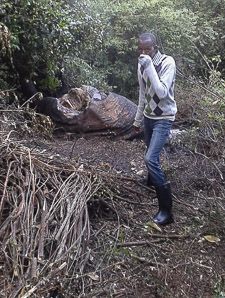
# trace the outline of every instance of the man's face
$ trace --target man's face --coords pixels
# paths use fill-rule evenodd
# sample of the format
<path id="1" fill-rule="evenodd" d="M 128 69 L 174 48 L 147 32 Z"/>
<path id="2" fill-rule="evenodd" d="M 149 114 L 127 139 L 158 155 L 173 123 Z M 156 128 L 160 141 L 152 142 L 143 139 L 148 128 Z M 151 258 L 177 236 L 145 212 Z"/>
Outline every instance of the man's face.
<path id="1" fill-rule="evenodd" d="M 153 43 L 150 39 L 148 40 L 143 40 L 139 39 L 138 44 L 138 49 L 139 55 L 143 54 L 148 55 L 152 58 L 153 58 L 156 52 L 156 48 L 155 50 Z"/>

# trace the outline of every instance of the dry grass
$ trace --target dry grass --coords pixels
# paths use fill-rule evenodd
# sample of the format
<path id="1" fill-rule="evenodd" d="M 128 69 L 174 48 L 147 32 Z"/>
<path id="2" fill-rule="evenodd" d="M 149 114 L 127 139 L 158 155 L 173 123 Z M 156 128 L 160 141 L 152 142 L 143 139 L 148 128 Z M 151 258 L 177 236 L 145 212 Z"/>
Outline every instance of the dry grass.
<path id="1" fill-rule="evenodd" d="M 96 138 L 98 152 L 94 152 L 92 143 L 84 142 L 84 148 L 89 154 L 90 162 L 82 163 L 72 157 L 79 154 L 80 147 L 71 141 L 72 153 L 69 151 L 65 139 L 61 144 L 67 152 L 66 158 L 59 157 L 63 149 L 56 144 L 51 134 L 54 126 L 48 118 L 41 116 L 26 108 L 1 107 L 0 126 L 1 151 L 0 168 L 1 199 L 0 204 L 0 297 L 156 297 L 222 297 L 225 290 L 224 278 L 225 222 L 224 145 L 223 141 L 224 129 L 222 117 L 210 121 L 206 119 L 207 109 L 191 97 L 187 102 L 180 100 L 181 117 L 177 120 L 183 125 L 189 124 L 188 133 L 169 145 L 163 155 L 163 165 L 173 185 L 175 224 L 161 229 L 151 224 L 150 216 L 157 208 L 154 191 L 144 188 L 137 183 L 137 175 L 131 170 L 122 176 L 106 160 L 107 155 L 103 155 L 100 150 L 108 149 L 111 155 L 110 161 L 118 159 L 118 153 L 110 149 L 117 145 L 121 155 L 119 160 L 125 161 L 127 170 L 130 156 L 137 161 L 141 151 L 131 143 L 100 138 Z M 43 140 L 43 136 L 49 146 L 47 151 L 40 147 L 32 145 L 31 138 Z M 143 166 L 139 163 L 135 165 L 139 169 Z M 197 122 L 199 114 L 202 121 Z M 54 144 L 58 150 L 52 150 Z M 202 108 L 201 113 L 194 113 Z M 206 235 L 212 236 L 207 241 Z"/>

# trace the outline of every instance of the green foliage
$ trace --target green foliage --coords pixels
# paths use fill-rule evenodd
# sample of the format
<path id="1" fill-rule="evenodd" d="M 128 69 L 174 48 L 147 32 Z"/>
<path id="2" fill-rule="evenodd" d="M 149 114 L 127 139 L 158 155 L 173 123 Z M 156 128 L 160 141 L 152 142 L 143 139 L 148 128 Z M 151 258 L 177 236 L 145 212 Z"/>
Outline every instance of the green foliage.
<path id="1" fill-rule="evenodd" d="M 178 122 L 180 117 L 182 118 L 182 122 L 187 124 L 185 125 L 190 127 L 187 132 L 182 134 L 179 139 L 184 146 L 195 153 L 212 158 L 218 161 L 224 161 L 225 147 L 224 139 L 225 131 L 225 116 L 224 112 L 225 106 L 223 98 L 225 95 L 225 90 L 219 97 L 215 84 L 214 87 L 214 96 L 197 86 L 192 87 L 192 91 L 190 88 L 186 89 L 182 85 L 182 91 L 179 91 L 178 112 Z"/>
<path id="2" fill-rule="evenodd" d="M 68 87 L 71 87 L 85 85 L 95 86 L 96 88 L 103 89 L 109 89 L 109 88 L 106 82 L 107 82 L 106 71 L 104 68 L 99 68 L 95 65 L 90 65 L 87 60 L 86 62 L 85 60 L 78 57 L 74 57 L 73 55 L 68 55 L 70 56 L 65 57 L 64 64 L 64 74 L 66 83 Z"/>
<path id="3" fill-rule="evenodd" d="M 55 89 L 58 83 L 54 76 L 61 71 L 65 55 L 72 52 L 74 57 L 80 57 L 84 42 L 87 48 L 95 40 L 96 28 L 97 24 L 88 13 L 87 5 L 83 2 L 79 1 L 70 1 L 70 2 L 58 0 L 57 1 L 45 0 L 37 1 L 31 0 L 11 1 L 3 0 L 0 9 L 0 20 L 8 27 L 11 34 L 11 45 L 13 53 L 13 61 L 17 71 L 26 78 L 36 80 L 39 86 L 44 88 Z"/>
<path id="4" fill-rule="evenodd" d="M 109 74 L 108 79 L 109 84 L 118 92 L 127 96 L 134 100 L 137 100 L 137 80 L 136 76 L 137 60 L 137 42 L 138 36 L 141 32 L 152 31 L 156 33 L 162 51 L 173 56 L 177 62 L 179 67 L 181 67 L 186 71 L 209 71 L 197 48 L 202 44 L 206 45 L 208 42 L 216 39 L 217 33 L 212 24 L 211 19 L 204 18 L 202 13 L 198 13 L 198 10 L 192 9 L 182 1 L 165 0 L 137 1 L 133 0 L 121 1 L 108 1 L 96 0 L 92 2 L 92 11 L 98 14 L 103 26 L 103 34 L 104 38 L 102 47 L 105 50 L 99 53 L 98 59 L 106 62 L 103 66 Z"/>
<path id="5" fill-rule="evenodd" d="M 59 0 L 24 0 L 16 1 L 2 0 L 0 10 L 0 21 L 8 27 L 11 34 L 11 46 L 14 64 L 17 71 L 25 77 L 36 81 L 38 87 L 43 90 L 47 89 L 56 90 L 60 85 L 60 78 L 56 76 L 63 71 L 69 85 L 91 84 L 97 87 L 107 88 L 107 85 L 116 91 L 136 101 L 137 97 L 137 80 L 136 76 L 137 60 L 137 40 L 140 33 L 146 31 L 152 31 L 157 34 L 160 48 L 164 52 L 171 55 L 176 59 L 178 66 L 188 73 L 199 75 L 204 79 L 214 79 L 220 75 L 224 75 L 224 26 L 223 14 L 225 10 L 225 5 L 223 1 L 201 0 L 197 1 L 171 0 L 128 0 L 124 1 L 118 0 L 114 1 L 106 0 L 69 0 L 65 1 Z"/>

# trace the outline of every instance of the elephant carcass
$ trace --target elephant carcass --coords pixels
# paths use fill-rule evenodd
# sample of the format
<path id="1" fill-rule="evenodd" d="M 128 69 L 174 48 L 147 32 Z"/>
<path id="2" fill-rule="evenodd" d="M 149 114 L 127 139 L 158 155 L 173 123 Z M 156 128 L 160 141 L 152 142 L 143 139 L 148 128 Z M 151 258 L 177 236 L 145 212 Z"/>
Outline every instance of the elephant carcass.
<path id="1" fill-rule="evenodd" d="M 84 86 L 81 88 L 73 88 L 66 94 L 60 98 L 44 98 L 38 107 L 39 111 L 49 116 L 57 123 L 57 127 L 69 132 L 84 133 L 91 133 L 93 132 L 101 134 L 110 134 L 119 135 L 129 133 L 133 123 L 137 108 L 137 106 L 127 98 L 112 92 L 107 95 L 98 91 L 97 89 L 88 86 Z"/>

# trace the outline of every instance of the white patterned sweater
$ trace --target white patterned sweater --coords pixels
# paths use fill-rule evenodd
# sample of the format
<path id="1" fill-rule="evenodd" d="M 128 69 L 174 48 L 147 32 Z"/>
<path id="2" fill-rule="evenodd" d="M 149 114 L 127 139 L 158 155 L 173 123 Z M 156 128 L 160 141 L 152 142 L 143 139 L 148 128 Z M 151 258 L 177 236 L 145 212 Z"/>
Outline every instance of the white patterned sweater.
<path id="1" fill-rule="evenodd" d="M 174 87 L 176 72 L 176 67 L 174 59 L 170 56 L 162 54 L 158 51 L 155 55 L 151 60 L 151 62 L 145 70 L 139 63 L 138 66 L 139 96 L 139 101 L 137 111 L 135 118 L 134 125 L 138 127 L 141 126 L 143 120 L 143 116 L 147 117 L 151 119 L 165 119 L 173 121 L 175 120 L 175 115 L 177 111 L 177 107 L 174 98 Z"/>

